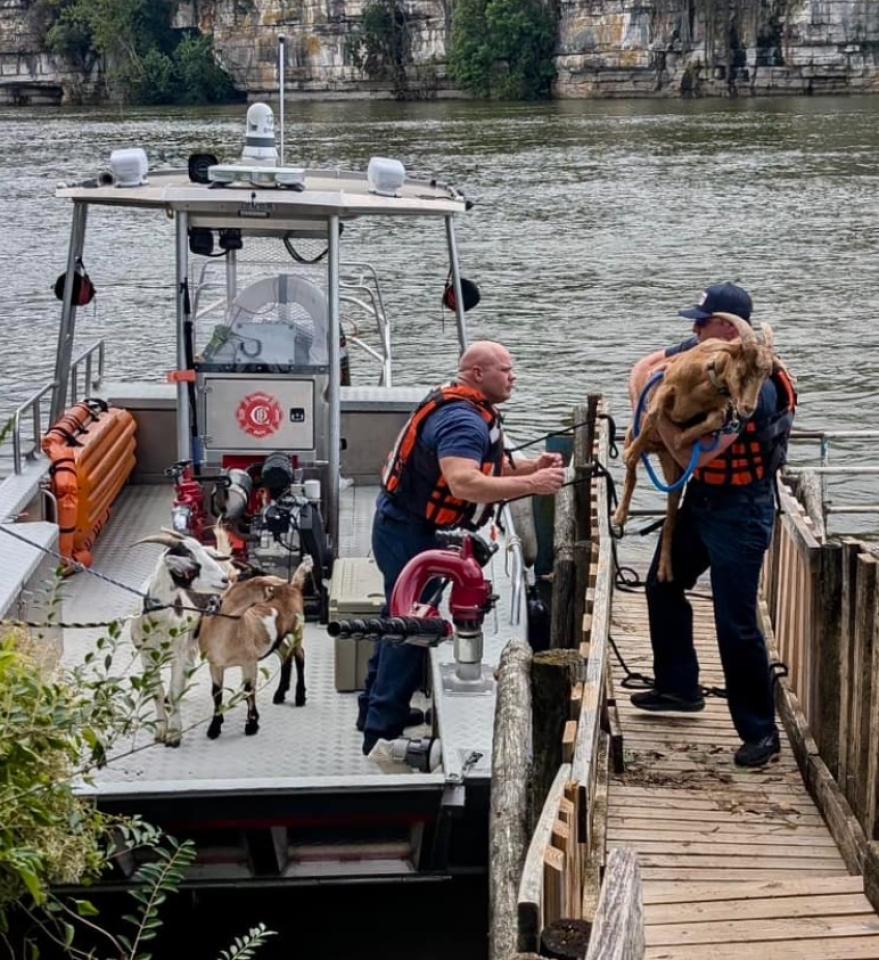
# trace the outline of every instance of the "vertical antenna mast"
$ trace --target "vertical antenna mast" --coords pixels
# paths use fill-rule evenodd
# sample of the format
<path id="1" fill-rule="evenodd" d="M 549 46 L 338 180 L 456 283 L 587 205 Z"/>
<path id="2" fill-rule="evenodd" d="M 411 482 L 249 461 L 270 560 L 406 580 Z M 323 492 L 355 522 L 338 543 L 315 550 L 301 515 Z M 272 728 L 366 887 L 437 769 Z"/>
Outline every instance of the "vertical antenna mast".
<path id="1" fill-rule="evenodd" d="M 285 35 L 281 34 L 278 38 L 279 45 L 278 60 L 279 89 L 280 105 L 280 166 L 285 166 L 285 50 Z"/>

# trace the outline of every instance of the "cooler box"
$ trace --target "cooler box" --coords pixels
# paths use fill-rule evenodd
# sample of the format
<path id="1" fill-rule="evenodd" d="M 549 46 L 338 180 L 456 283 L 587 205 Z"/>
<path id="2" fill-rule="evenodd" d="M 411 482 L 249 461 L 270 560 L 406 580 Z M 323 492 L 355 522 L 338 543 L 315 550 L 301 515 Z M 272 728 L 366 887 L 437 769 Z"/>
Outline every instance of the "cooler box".
<path id="1" fill-rule="evenodd" d="M 334 563 L 329 598 L 329 620 L 380 616 L 385 603 L 382 575 L 372 558 L 339 558 Z M 368 663 L 374 650 L 375 642 L 335 637 L 335 685 L 338 692 L 347 692 L 363 689 Z"/>

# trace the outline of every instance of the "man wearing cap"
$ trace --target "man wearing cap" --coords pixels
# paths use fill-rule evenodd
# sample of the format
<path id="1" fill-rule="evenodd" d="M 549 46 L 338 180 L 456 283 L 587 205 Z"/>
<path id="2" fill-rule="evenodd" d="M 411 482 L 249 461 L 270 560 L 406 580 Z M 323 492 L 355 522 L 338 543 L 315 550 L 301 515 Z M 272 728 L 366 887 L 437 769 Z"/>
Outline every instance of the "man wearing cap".
<path id="1" fill-rule="evenodd" d="M 736 434 L 722 436 L 716 448 L 702 456 L 686 491 L 674 532 L 672 548 L 673 581 L 658 581 L 659 548 L 653 558 L 646 585 L 655 679 L 653 689 L 632 695 L 632 705 L 647 711 L 694 712 L 705 709 L 694 647 L 692 608 L 685 595 L 705 569 L 710 569 L 716 628 L 730 713 L 742 742 L 733 761 L 743 767 L 761 767 L 777 757 L 780 751 L 766 646 L 757 619 L 758 582 L 764 554 L 771 540 L 774 521 L 774 475 L 784 461 L 796 400 L 792 384 L 784 371 L 779 369 L 764 383 L 756 412 Z M 635 405 L 647 381 L 667 359 L 709 338 L 732 340 L 738 336 L 735 326 L 714 314 L 730 312 L 751 323 L 752 300 L 746 290 L 730 282 L 708 286 L 697 305 L 678 314 L 694 321 L 693 336 L 676 346 L 650 354 L 633 367 L 629 393 Z M 665 444 L 684 468 L 689 464 L 691 449 L 677 450 L 673 442 L 677 427 L 665 418 L 658 427 Z"/>

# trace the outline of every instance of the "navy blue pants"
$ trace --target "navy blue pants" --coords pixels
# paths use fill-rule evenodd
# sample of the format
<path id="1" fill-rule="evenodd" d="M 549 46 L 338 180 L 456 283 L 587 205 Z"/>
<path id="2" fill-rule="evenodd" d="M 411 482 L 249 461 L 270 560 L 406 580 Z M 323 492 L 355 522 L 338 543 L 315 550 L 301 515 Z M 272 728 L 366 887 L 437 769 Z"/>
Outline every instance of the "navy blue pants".
<path id="1" fill-rule="evenodd" d="M 426 649 L 406 644 L 379 642 L 369 664 L 365 687 L 359 698 L 360 717 L 364 719 L 364 746 L 369 748 L 376 738 L 392 739 L 401 735 L 408 718 L 411 697 L 422 682 L 426 663 Z M 401 571 L 411 558 L 424 551 L 439 546 L 433 529 L 414 523 L 393 520 L 377 511 L 374 518 L 372 534 L 373 555 L 383 575 L 386 600 L 388 608 L 395 583 Z"/>
<path id="2" fill-rule="evenodd" d="M 659 558 L 658 547 L 649 572 L 646 586 L 656 690 L 694 700 L 700 695 L 699 666 L 693 644 L 693 613 L 685 594 L 706 569 L 710 568 L 716 629 L 730 712 L 737 732 L 744 741 L 755 742 L 775 731 L 774 706 L 765 640 L 758 627 L 757 610 L 758 581 L 764 554 L 770 542 L 774 520 L 774 503 L 771 485 L 762 482 L 745 487 L 712 487 L 692 482 L 687 490 L 672 540 L 674 580 L 665 584 L 656 580 Z"/>

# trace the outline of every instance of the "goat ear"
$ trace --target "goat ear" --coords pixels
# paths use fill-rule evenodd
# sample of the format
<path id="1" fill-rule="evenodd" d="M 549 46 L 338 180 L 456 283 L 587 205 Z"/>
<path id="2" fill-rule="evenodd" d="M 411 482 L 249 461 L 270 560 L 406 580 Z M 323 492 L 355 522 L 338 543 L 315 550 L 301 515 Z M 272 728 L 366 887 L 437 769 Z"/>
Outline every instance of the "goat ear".
<path id="1" fill-rule="evenodd" d="M 174 554 L 169 554 L 165 556 L 164 561 L 174 579 L 188 583 L 192 581 L 198 573 L 199 567 L 197 563 L 190 557 L 182 556 Z"/>
<path id="2" fill-rule="evenodd" d="M 263 588 L 264 592 L 264 597 L 267 602 L 273 599 L 275 594 L 275 587 L 271 584 L 265 584 Z"/>
<path id="3" fill-rule="evenodd" d="M 720 376 L 725 373 L 731 358 L 732 352 L 731 348 L 735 347 L 737 351 L 741 345 L 730 343 L 727 348 L 726 344 L 723 349 L 718 350 L 713 356 L 710 362 L 714 369 L 716 375 Z"/>
<path id="4" fill-rule="evenodd" d="M 774 348 L 774 334 L 771 326 L 767 323 L 762 323 L 761 328 L 763 343 L 768 349 L 773 350 Z"/>

